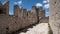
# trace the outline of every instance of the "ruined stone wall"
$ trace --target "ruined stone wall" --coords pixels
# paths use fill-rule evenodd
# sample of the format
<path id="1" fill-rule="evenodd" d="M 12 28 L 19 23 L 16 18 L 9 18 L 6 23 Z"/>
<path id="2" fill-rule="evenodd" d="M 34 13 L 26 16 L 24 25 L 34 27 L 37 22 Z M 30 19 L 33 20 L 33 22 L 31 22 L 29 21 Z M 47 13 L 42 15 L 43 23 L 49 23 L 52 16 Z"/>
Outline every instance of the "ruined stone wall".
<path id="1" fill-rule="evenodd" d="M 0 27 L 1 31 L 0 29 L 0 34 L 6 34 L 6 31 L 7 33 L 10 29 L 10 27 L 14 22 L 15 24 L 14 18 L 13 18 L 9 16 L 3 15 L 4 14 L 0 15 Z"/>
<path id="2" fill-rule="evenodd" d="M 28 11 L 28 21 L 31 25 L 33 21 L 33 17 L 32 19 L 33 15 L 32 17 L 32 12 L 30 11 Z"/>
<path id="3" fill-rule="evenodd" d="M 0 10 L 2 10 L 2 13 L 6 15 L 9 15 L 9 1 L 7 2 L 4 4 L 3 5 L 0 1 Z"/>
<path id="4" fill-rule="evenodd" d="M 43 18 L 38 22 L 41 23 L 49 23 L 49 17 L 45 17 Z"/>
<path id="5" fill-rule="evenodd" d="M 40 20 L 45 17 L 45 12 L 42 7 L 39 7 L 38 10 L 38 14 L 39 20 Z"/>
<path id="6" fill-rule="evenodd" d="M 18 5 L 14 5 L 14 15 L 17 16 L 18 16 L 19 8 L 19 6 Z"/>
<path id="7" fill-rule="evenodd" d="M 36 23 L 37 21 L 37 10 L 36 6 L 32 6 L 32 19 L 33 23 Z"/>
<path id="8" fill-rule="evenodd" d="M 3 6 L 4 9 L 2 10 L 6 11 L 6 15 L 9 15 L 9 1 L 7 1 Z"/>
<path id="9" fill-rule="evenodd" d="M 4 34 L 13 32 L 25 27 L 27 26 L 25 25 L 29 26 L 25 23 L 27 22 L 23 22 L 26 21 L 22 19 L 17 17 L 18 16 L 9 16 L 1 14 L 0 17 L 0 34 Z"/>
<path id="10" fill-rule="evenodd" d="M 43 10 L 42 9 L 39 13 L 39 23 L 49 23 L 49 17 L 46 17 L 45 15 L 45 11 Z"/>
<path id="11" fill-rule="evenodd" d="M 49 23 L 53 32 L 53 34 L 60 34 L 60 0 L 50 0 L 50 10 L 49 8 L 50 14 L 49 19 Z"/>
<path id="12" fill-rule="evenodd" d="M 45 10 L 43 10 L 43 7 L 39 7 L 37 8 L 38 16 L 37 14 L 39 22 L 40 23 L 48 23 L 49 21 L 49 17 L 46 17 L 45 14 Z"/>
<path id="13" fill-rule="evenodd" d="M 40 8 L 38 13 L 38 11 L 36 7 L 37 6 L 32 6 L 32 11 L 28 11 L 25 9 L 21 8 L 20 9 L 18 5 L 14 5 L 14 15 L 12 15 L 10 16 L 8 12 L 9 12 L 9 3 L 8 1 L 5 5 L 4 3 L 4 6 L 6 10 L 5 9 L 6 13 L 7 14 L 0 14 L 0 34 L 4 34 L 8 33 L 19 30 L 19 29 L 24 28 L 30 25 L 34 24 L 38 22 L 38 18 L 42 16 L 43 17 L 41 21 L 43 21 L 43 19 L 45 16 L 45 15 L 44 11 L 40 11 Z M 38 16 L 39 14 L 40 16 Z M 39 13 L 40 12 L 42 13 Z M 40 14 L 41 14 L 42 15 L 40 15 Z"/>

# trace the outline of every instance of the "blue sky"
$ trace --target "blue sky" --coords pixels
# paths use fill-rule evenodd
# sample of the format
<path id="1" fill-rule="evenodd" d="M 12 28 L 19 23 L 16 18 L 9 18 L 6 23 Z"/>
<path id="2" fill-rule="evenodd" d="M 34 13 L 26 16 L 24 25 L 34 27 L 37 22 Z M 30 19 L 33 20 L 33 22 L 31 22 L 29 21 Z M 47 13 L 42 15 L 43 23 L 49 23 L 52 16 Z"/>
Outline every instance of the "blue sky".
<path id="1" fill-rule="evenodd" d="M 46 16 L 48 16 L 49 12 L 49 0 L 8 0 L 10 1 L 9 6 L 9 14 L 14 14 L 14 4 L 18 4 L 20 8 L 21 7 L 28 9 L 26 10 L 31 10 L 33 5 L 38 6 L 36 7 L 41 6 L 45 9 L 46 13 Z M 7 1 L 5 0 L 0 0 L 3 4 L 4 3 Z"/>

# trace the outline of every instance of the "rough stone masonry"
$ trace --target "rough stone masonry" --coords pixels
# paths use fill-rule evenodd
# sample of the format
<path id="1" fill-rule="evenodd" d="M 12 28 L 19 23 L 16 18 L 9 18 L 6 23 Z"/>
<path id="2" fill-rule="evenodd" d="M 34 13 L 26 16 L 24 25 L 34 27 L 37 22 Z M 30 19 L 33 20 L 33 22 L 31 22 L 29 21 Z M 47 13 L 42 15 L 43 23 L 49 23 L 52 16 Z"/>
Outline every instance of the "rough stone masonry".
<path id="1" fill-rule="evenodd" d="M 0 1 L 0 34 L 9 34 L 10 33 L 18 30 L 26 27 L 33 24 L 37 23 L 39 21 L 40 22 L 48 22 L 48 17 L 45 17 L 45 11 L 40 9 L 42 7 L 37 8 L 36 6 L 32 6 L 32 10 L 31 11 L 27 11 L 27 10 L 23 8 L 19 8 L 19 6 L 18 5 L 14 5 L 14 15 L 9 15 L 9 1 L 8 1 L 4 4 L 3 5 Z M 46 18 L 47 18 L 47 19 L 46 20 Z M 43 20 L 44 20 L 45 21 L 43 21 Z"/>
<path id="2" fill-rule="evenodd" d="M 49 21 L 51 28 L 53 32 L 53 34 L 60 34 L 60 0 L 50 0 L 50 7 L 49 11 L 50 9 L 49 13 L 50 11 Z"/>

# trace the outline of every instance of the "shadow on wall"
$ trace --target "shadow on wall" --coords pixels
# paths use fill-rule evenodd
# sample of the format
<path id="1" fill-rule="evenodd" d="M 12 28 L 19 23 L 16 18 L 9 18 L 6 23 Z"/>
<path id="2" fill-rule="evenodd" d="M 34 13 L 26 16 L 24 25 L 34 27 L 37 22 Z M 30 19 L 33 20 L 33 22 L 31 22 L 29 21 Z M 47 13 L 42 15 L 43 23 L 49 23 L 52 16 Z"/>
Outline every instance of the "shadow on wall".
<path id="1" fill-rule="evenodd" d="M 48 25 L 49 29 L 48 34 L 53 34 L 53 32 L 48 22 Z"/>

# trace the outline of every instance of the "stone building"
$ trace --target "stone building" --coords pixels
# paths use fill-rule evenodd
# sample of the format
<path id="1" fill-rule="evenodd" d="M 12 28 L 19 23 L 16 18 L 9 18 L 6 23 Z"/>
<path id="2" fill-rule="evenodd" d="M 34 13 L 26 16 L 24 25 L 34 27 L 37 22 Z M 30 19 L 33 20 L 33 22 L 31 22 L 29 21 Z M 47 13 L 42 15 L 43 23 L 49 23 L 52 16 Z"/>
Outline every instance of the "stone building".
<path id="1" fill-rule="evenodd" d="M 27 10 L 23 8 L 19 8 L 19 6 L 18 5 L 14 5 L 14 15 L 9 15 L 9 1 L 7 2 L 4 4 L 3 5 L 0 1 L 0 34 L 8 34 L 12 32 L 14 32 L 18 30 L 26 27 L 33 24 L 37 23 L 41 21 L 43 22 L 43 20 L 41 20 L 43 17 L 44 20 L 45 14 L 44 10 L 40 11 L 42 10 L 38 8 L 35 7 L 37 6 L 32 6 L 32 10 L 31 11 L 27 11 Z M 40 14 L 41 11 L 41 15 Z M 38 9 L 39 9 L 39 10 L 38 11 Z M 41 19 L 40 18 L 41 16 Z M 39 19 L 40 19 L 40 20 L 39 20 Z"/>
<path id="2" fill-rule="evenodd" d="M 60 34 L 60 0 L 50 0 L 50 4 L 49 2 L 50 6 L 49 11 L 50 11 L 49 22 L 50 25 L 53 32 L 53 34 Z"/>

